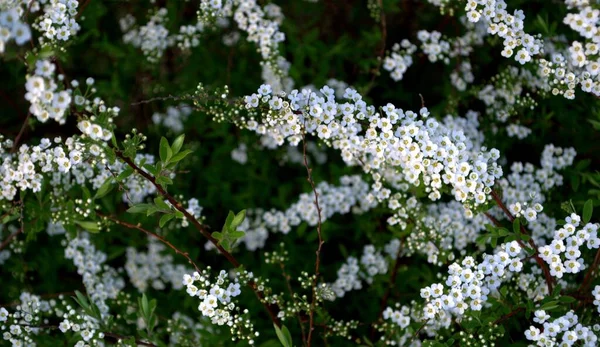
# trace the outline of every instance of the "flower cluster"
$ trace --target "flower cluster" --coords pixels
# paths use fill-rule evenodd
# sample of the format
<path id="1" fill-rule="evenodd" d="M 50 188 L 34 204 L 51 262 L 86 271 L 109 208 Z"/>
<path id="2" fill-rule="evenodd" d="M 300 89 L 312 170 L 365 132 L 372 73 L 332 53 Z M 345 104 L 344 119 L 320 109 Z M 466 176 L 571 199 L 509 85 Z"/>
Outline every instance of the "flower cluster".
<path id="1" fill-rule="evenodd" d="M 186 104 L 182 103 L 177 106 L 168 106 L 165 113 L 156 112 L 152 115 L 152 119 L 153 123 L 157 125 L 161 125 L 171 130 L 176 133 L 181 133 L 184 127 L 184 123 L 192 112 L 192 108 Z"/>
<path id="2" fill-rule="evenodd" d="M 427 301 L 422 315 L 427 319 L 431 319 L 439 315 L 449 314 L 459 317 L 463 316 L 467 310 L 480 311 L 487 300 L 489 295 L 493 295 L 502 282 L 506 281 L 510 274 L 520 272 L 523 266 L 519 256 L 522 250 L 518 242 L 514 241 L 500 246 L 501 250 L 494 254 L 485 254 L 481 263 L 477 264 L 473 258 L 469 256 L 463 259 L 461 263 L 456 262 L 450 265 L 445 283 L 446 287 L 441 283 L 436 283 L 421 289 L 421 297 Z"/>
<path id="3" fill-rule="evenodd" d="M 66 242 L 65 253 L 65 258 L 72 260 L 77 269 L 77 273 L 83 277 L 83 283 L 92 302 L 96 305 L 103 316 L 108 314 L 109 308 L 107 301 L 109 299 L 115 299 L 125 286 L 124 280 L 118 276 L 117 271 L 113 268 L 105 264 L 107 257 L 105 253 L 98 251 L 90 241 L 87 234 L 82 234 L 82 236 L 70 240 Z"/>
<path id="4" fill-rule="evenodd" d="M 58 41 L 67 41 L 72 36 L 76 35 L 80 29 L 80 25 L 77 23 L 76 18 L 78 11 L 79 1 L 75 0 L 53 0 L 46 3 L 43 1 L 41 2 L 46 4 L 43 7 L 44 12 L 33 27 L 42 32 L 43 37 L 52 43 Z"/>
<path id="5" fill-rule="evenodd" d="M 166 287 L 166 283 L 170 283 L 173 288 L 177 290 L 182 289 L 181 277 L 189 271 L 183 264 L 174 264 L 173 254 L 164 254 L 166 246 L 158 241 L 154 238 L 148 237 L 148 251 L 144 253 L 139 251 L 133 247 L 128 247 L 126 253 L 127 259 L 124 267 L 130 280 L 131 284 L 141 292 L 145 292 L 150 287 L 156 290 L 164 290 Z"/>
<path id="6" fill-rule="evenodd" d="M 384 256 L 371 245 L 365 245 L 360 261 L 357 258 L 350 256 L 337 272 L 337 278 L 335 282 L 327 285 L 336 294 L 329 299 L 333 300 L 339 298 L 344 297 L 345 293 L 349 291 L 362 289 L 362 279 L 370 285 L 377 274 L 385 274 L 388 270 L 388 264 Z"/>
<path id="7" fill-rule="evenodd" d="M 385 58 L 383 64 L 383 68 L 388 71 L 391 71 L 391 78 L 395 81 L 402 80 L 404 74 L 408 68 L 412 65 L 413 61 L 412 54 L 414 54 L 417 48 L 416 46 L 409 41 L 405 39 L 400 42 L 400 44 L 396 43 L 392 46 L 390 55 Z"/>
<path id="8" fill-rule="evenodd" d="M 66 114 L 72 102 L 72 90 L 60 90 L 58 85 L 55 81 L 55 65 L 47 60 L 37 60 L 36 65 L 35 74 L 27 77 L 25 87 L 27 91 L 24 98 L 32 104 L 29 110 L 40 122 L 45 122 L 51 119 L 55 119 L 60 125 L 66 122 Z M 59 80 L 62 79 L 62 75 L 58 75 Z"/>
<path id="9" fill-rule="evenodd" d="M 600 247 L 600 239 L 598 236 L 598 229 L 599 225 L 594 223 L 588 223 L 577 230 L 581 222 L 581 217 L 573 212 L 571 215 L 566 218 L 566 224 L 554 232 L 554 237 L 551 243 L 538 249 L 540 256 L 550 267 L 551 275 L 557 278 L 562 278 L 564 273 L 577 273 L 583 270 L 586 266 L 582 257 L 580 248 L 584 243 L 588 249 L 596 249 Z"/>
<path id="10" fill-rule="evenodd" d="M 28 42 L 32 38 L 30 26 L 25 22 L 21 21 L 21 16 L 24 11 L 21 5 L 24 3 L 13 3 L 14 7 L 4 8 L 0 4 L 0 54 L 4 54 L 7 44 L 12 40 L 14 40 L 16 44 L 21 46 Z"/>
<path id="11" fill-rule="evenodd" d="M 462 202 L 472 201 L 476 205 L 484 203 L 495 180 L 503 174 L 496 162 L 500 153 L 496 150 L 476 152 L 473 145 L 461 129 L 449 128 L 429 116 L 428 110 L 424 107 L 417 113 L 400 109 L 391 104 L 384 106 L 380 115 L 373 106 L 368 106 L 354 89 L 347 88 L 344 96 L 349 102 L 337 103 L 332 87 L 324 86 L 318 94 L 306 89 L 302 91 L 294 90 L 283 98 L 273 94 L 270 86 L 262 84 L 257 93 L 245 97 L 246 107 L 250 112 L 251 119 L 244 125 L 250 130 L 273 137 L 281 145 L 286 139 L 293 144 L 299 142 L 304 131 L 311 133 L 315 132 L 318 137 L 342 152 L 342 157 L 347 164 L 354 165 L 361 162 L 364 170 L 373 174 L 388 166 L 401 168 L 395 180 L 417 185 L 423 182 L 431 200 L 438 200 L 441 196 L 440 190 L 444 184 L 450 185 L 456 199 Z M 262 108 L 266 108 L 270 111 L 260 124 L 253 115 Z M 389 197 L 389 190 L 384 188 L 378 191 L 380 200 Z"/>
<path id="12" fill-rule="evenodd" d="M 538 346 L 553 346 L 557 345 L 564 346 L 571 346 L 575 344 L 583 346 L 596 346 L 598 338 L 591 328 L 580 324 L 578 315 L 571 311 L 561 317 L 551 320 L 549 315 L 541 309 L 535 312 L 534 321 L 538 323 L 542 329 L 532 326 L 527 329 L 524 334 L 527 339 L 534 342 Z"/>
<path id="13" fill-rule="evenodd" d="M 229 326 L 234 337 L 238 339 L 247 339 L 250 344 L 254 344 L 253 338 L 258 335 L 250 322 L 242 317 L 243 313 L 247 313 L 246 309 L 242 314 L 240 308 L 236 303 L 234 299 L 241 294 L 241 284 L 237 276 L 230 280 L 226 272 L 222 269 L 216 278 L 211 279 L 210 271 L 209 267 L 201 273 L 195 272 L 192 275 L 184 274 L 182 284 L 187 287 L 186 292 L 192 297 L 197 297 L 201 300 L 198 309 L 204 317 L 207 317 L 211 320 L 212 324 Z"/>

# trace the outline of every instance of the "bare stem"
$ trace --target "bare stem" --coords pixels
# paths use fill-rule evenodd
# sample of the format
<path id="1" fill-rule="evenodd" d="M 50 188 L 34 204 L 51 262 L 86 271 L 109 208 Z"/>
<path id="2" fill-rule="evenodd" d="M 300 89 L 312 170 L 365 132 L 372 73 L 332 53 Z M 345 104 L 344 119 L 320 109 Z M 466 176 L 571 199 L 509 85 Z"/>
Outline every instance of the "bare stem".
<path id="1" fill-rule="evenodd" d="M 110 216 L 97 212 L 96 214 L 101 217 L 106 218 L 114 222 L 119 225 L 123 226 L 130 229 L 134 229 L 142 232 L 158 240 L 176 252 L 176 253 L 181 255 L 187 259 L 190 264 L 194 267 L 197 272 L 201 272 L 199 268 L 195 263 L 189 256 L 188 252 L 182 251 L 175 246 L 167 240 L 159 235 L 141 227 L 139 223 L 135 225 L 120 220 L 114 217 Z"/>
<path id="2" fill-rule="evenodd" d="M 321 209 L 319 204 L 318 195 L 312 174 L 312 170 L 309 165 L 307 155 L 306 134 L 304 130 L 303 135 L 303 156 L 304 162 L 307 172 L 307 179 L 312 188 L 315 199 L 314 202 L 317 210 L 318 218 L 317 230 L 318 236 L 318 246 L 316 251 L 315 272 L 312 284 L 312 298 L 309 315 L 309 329 L 307 341 L 307 346 L 311 346 L 312 335 L 314 328 L 314 314 L 317 298 L 317 291 L 316 289 L 318 278 L 320 274 L 320 255 L 323 243 L 324 243 L 322 236 L 322 220 Z"/>

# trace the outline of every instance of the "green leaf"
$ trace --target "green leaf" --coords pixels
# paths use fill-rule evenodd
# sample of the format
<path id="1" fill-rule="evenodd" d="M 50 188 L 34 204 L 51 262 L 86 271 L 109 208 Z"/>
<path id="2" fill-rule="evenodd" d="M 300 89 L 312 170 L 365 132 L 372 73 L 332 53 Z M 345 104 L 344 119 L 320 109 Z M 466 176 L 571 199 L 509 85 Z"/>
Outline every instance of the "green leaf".
<path id="1" fill-rule="evenodd" d="M 97 199 L 101 198 L 110 192 L 114 187 L 114 185 L 112 181 L 113 179 L 111 176 L 109 179 L 105 181 L 102 185 L 97 191 L 94 197 L 94 200 Z"/>
<path id="2" fill-rule="evenodd" d="M 517 234 L 520 234 L 520 220 L 519 218 L 515 218 L 513 222 L 513 232 Z"/>
<path id="3" fill-rule="evenodd" d="M 138 204 L 131 207 L 126 211 L 129 213 L 143 213 L 145 212 L 152 207 L 155 207 L 151 204 Z"/>
<path id="4" fill-rule="evenodd" d="M 162 197 L 158 196 L 153 200 L 156 206 L 160 209 L 164 211 L 170 211 L 171 209 L 169 205 L 164 201 Z"/>
<path id="5" fill-rule="evenodd" d="M 568 303 L 566 304 L 572 303 L 577 301 L 574 297 L 568 296 L 562 296 L 558 298 L 561 303 Z"/>
<path id="6" fill-rule="evenodd" d="M 100 229 L 98 225 L 97 222 L 89 221 L 80 221 L 76 220 L 75 223 L 82 227 L 84 229 L 92 233 L 97 233 L 101 230 Z"/>
<path id="7" fill-rule="evenodd" d="M 120 173 L 117 177 L 117 181 L 122 181 L 129 177 L 134 172 L 133 168 L 129 167 L 128 167 Z"/>
<path id="8" fill-rule="evenodd" d="M 180 150 L 184 142 L 185 134 L 182 134 L 176 138 L 171 146 L 172 152 L 174 155 L 178 153 L 179 153 Z"/>
<path id="9" fill-rule="evenodd" d="M 232 224 L 233 221 L 235 217 L 234 213 L 231 211 L 229 211 L 228 215 L 225 222 L 223 230 L 224 231 L 228 230 Z"/>
<path id="10" fill-rule="evenodd" d="M 593 201 L 590 199 L 585 202 L 583 210 L 583 223 L 585 223 L 587 224 L 590 220 L 592 216 L 593 210 Z"/>
<path id="11" fill-rule="evenodd" d="M 236 215 L 235 216 L 232 221 L 230 226 L 232 230 L 234 230 L 244 221 L 246 213 L 246 210 L 242 210 Z"/>
<path id="12" fill-rule="evenodd" d="M 499 228 L 498 230 L 498 234 L 503 237 L 508 235 L 511 233 L 505 228 Z"/>
<path id="13" fill-rule="evenodd" d="M 292 339 L 289 331 L 285 325 L 283 325 L 280 329 L 275 323 L 274 326 L 277 336 L 283 347 L 292 347 Z"/>
<path id="14" fill-rule="evenodd" d="M 166 223 L 175 217 L 175 214 L 166 214 L 162 216 L 159 221 L 159 227 L 162 228 L 163 228 Z"/>
<path id="15" fill-rule="evenodd" d="M 160 144 L 159 152 L 160 158 L 163 163 L 168 163 L 172 156 L 172 151 L 169 145 L 168 141 L 165 137 L 161 137 Z"/>
<path id="16" fill-rule="evenodd" d="M 194 151 L 187 149 L 189 150 L 185 150 L 175 155 L 171 158 L 170 162 L 173 163 L 180 161 L 186 157 L 188 155 Z"/>

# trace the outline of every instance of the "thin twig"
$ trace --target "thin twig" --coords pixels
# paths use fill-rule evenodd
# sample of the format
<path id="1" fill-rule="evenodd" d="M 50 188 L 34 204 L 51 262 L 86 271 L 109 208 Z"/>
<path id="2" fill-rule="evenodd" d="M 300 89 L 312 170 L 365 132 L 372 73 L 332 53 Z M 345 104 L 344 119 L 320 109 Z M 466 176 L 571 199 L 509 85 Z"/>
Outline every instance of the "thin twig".
<path id="1" fill-rule="evenodd" d="M 396 278 L 400 263 L 401 253 L 403 242 L 404 240 L 402 239 L 396 255 L 394 266 L 388 284 L 386 291 L 381 301 L 380 306 L 379 314 L 377 319 L 380 320 L 383 318 L 383 313 L 386 307 L 391 291 L 395 286 Z M 371 340 L 374 340 L 375 332 L 375 326 L 373 326 L 371 332 Z"/>
<path id="2" fill-rule="evenodd" d="M 525 308 L 524 307 L 520 307 L 516 309 L 507 314 L 502 316 L 495 321 L 494 322 L 493 324 L 496 325 L 512 317 L 525 310 Z"/>
<path id="3" fill-rule="evenodd" d="M 588 269 L 586 273 L 583 281 L 581 285 L 578 290 L 578 292 L 581 296 L 588 289 L 593 277 L 594 273 L 597 269 L 600 264 L 600 247 L 596 253 L 596 254 L 593 262 L 589 269 Z"/>
<path id="4" fill-rule="evenodd" d="M 282 262 L 280 262 L 280 266 L 282 274 L 286 282 L 287 287 L 293 301 L 294 299 L 294 292 L 290 282 L 290 275 L 287 274 L 285 270 L 285 264 Z M 307 340 L 306 339 L 306 335 L 304 325 L 300 316 L 300 312 L 296 312 L 298 313 L 296 314 L 301 330 L 303 345 L 305 345 Z"/>
<path id="5" fill-rule="evenodd" d="M 92 1 L 90 0 L 86 0 L 86 1 L 80 8 L 75 18 L 77 20 L 82 14 L 84 10 L 89 4 Z"/>
<path id="6" fill-rule="evenodd" d="M 119 150 L 115 150 L 115 154 L 135 171 L 147 180 L 154 185 L 159 194 L 169 201 L 174 208 L 181 212 L 192 225 L 206 238 L 213 244 L 216 248 L 235 268 L 239 268 L 240 264 L 235 257 L 221 246 L 208 230 L 208 227 L 202 224 L 184 208 L 182 204 L 166 191 L 161 185 L 157 183 L 154 177 L 135 164 L 131 159 L 127 157 Z M 262 293 L 254 281 L 249 281 L 248 285 L 255 293 L 260 302 L 263 304 L 274 324 L 281 326 L 276 312 L 279 312 L 279 307 L 275 304 L 271 304 L 266 302 Z"/>
<path id="7" fill-rule="evenodd" d="M 0 251 L 4 249 L 11 241 L 14 238 L 19 234 L 23 232 L 24 230 L 23 228 L 19 228 L 19 229 L 8 236 L 0 245 Z"/>
<path id="8" fill-rule="evenodd" d="M 312 284 L 312 298 L 309 315 L 309 329 L 307 341 L 307 347 L 311 346 L 312 335 L 314 328 L 314 314 L 317 298 L 317 292 L 316 288 L 320 269 L 320 255 L 323 243 L 324 243 L 322 236 L 322 220 L 321 209 L 319 204 L 318 195 L 312 174 L 312 170 L 308 164 L 306 138 L 306 132 L 304 129 L 303 134 L 303 153 L 304 165 L 307 171 L 307 179 L 312 188 L 315 199 L 314 203 L 317 209 L 318 221 L 317 227 L 318 239 L 318 247 L 316 251 L 315 272 Z"/>
<path id="9" fill-rule="evenodd" d="M 18 144 L 21 138 L 24 133 L 28 123 L 28 121 L 31 115 L 31 112 L 28 112 L 26 117 L 22 125 L 20 130 L 13 143 L 13 146 L 10 153 L 15 153 L 18 148 Z"/>
<path id="10" fill-rule="evenodd" d="M 182 251 L 175 246 L 167 240 L 159 235 L 143 228 L 138 224 L 134 225 L 118 219 L 114 217 L 97 212 L 96 214 L 101 217 L 106 218 L 114 222 L 119 225 L 123 226 L 130 229 L 134 229 L 142 232 L 158 240 L 172 249 L 177 253 L 185 257 L 188 261 L 195 269 L 199 273 L 201 272 L 199 268 L 195 263 L 189 256 L 188 252 Z"/>

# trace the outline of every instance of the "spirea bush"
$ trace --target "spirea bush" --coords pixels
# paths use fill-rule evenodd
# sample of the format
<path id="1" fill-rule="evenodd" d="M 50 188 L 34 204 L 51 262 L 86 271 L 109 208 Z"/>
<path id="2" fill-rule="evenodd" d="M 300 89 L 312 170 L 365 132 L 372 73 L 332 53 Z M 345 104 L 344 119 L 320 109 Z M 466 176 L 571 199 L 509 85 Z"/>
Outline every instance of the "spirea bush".
<path id="1" fill-rule="evenodd" d="M 592 0 L 537 1 L 533 0 L 190 0 L 186 1 L 0 0 L 0 345 L 13 346 L 415 346 L 597 346 L 600 335 L 600 223 L 595 209 L 600 203 L 600 2 Z"/>

